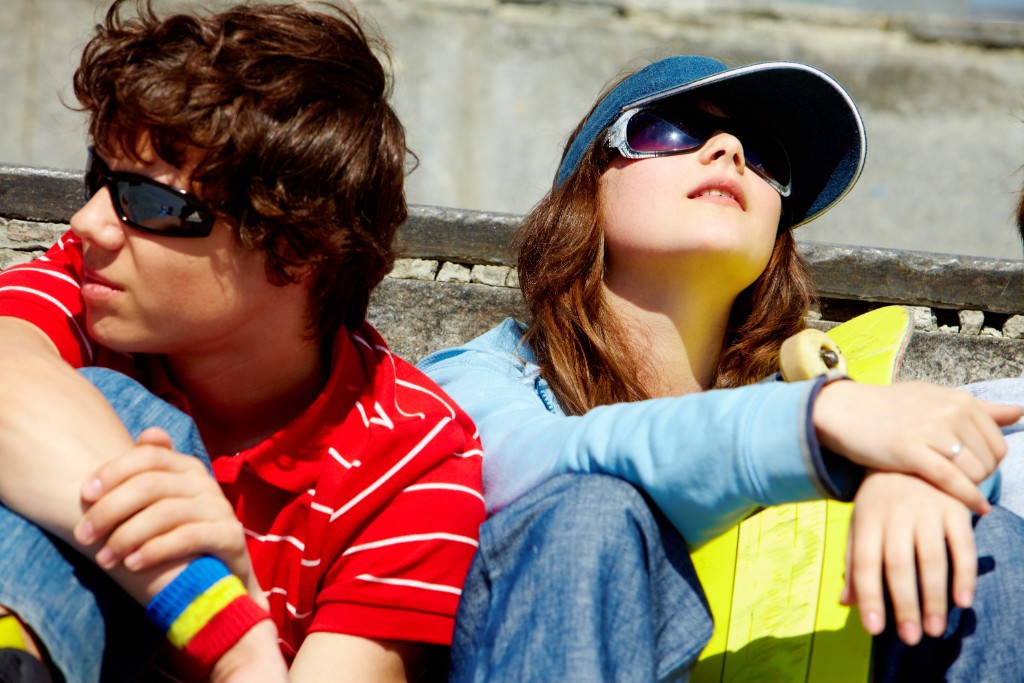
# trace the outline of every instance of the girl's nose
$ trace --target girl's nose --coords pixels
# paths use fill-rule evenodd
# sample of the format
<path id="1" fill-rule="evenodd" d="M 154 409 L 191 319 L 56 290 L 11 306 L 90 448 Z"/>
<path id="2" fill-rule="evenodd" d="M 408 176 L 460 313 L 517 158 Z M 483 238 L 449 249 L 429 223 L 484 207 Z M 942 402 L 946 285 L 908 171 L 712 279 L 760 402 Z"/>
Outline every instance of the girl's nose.
<path id="1" fill-rule="evenodd" d="M 720 159 L 731 160 L 736 166 L 739 173 L 743 174 L 746 168 L 743 147 L 739 139 L 730 133 L 719 131 L 712 136 L 700 150 L 700 156 L 702 163 L 708 164 Z"/>

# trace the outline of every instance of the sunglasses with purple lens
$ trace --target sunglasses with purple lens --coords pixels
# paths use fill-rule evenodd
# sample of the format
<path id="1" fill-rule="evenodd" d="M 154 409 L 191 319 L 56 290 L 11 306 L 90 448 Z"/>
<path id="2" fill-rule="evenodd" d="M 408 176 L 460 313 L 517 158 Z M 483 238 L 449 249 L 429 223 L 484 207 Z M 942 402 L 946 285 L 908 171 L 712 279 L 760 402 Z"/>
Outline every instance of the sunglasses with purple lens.
<path id="1" fill-rule="evenodd" d="M 733 119 L 716 116 L 695 107 L 678 113 L 652 108 L 631 109 L 624 112 L 608 129 L 606 145 L 617 150 L 623 158 L 638 159 L 687 153 L 698 150 L 717 133 L 724 132 L 735 136 L 742 143 L 745 165 L 761 177 L 784 197 L 789 197 L 791 190 L 791 173 L 788 155 L 780 142 L 768 132 Z"/>

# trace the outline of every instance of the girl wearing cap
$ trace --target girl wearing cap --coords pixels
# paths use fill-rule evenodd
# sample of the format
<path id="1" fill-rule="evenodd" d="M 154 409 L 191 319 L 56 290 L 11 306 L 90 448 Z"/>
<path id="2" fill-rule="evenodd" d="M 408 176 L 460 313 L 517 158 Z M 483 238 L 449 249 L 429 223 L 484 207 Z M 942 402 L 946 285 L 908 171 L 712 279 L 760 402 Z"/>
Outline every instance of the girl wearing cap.
<path id="1" fill-rule="evenodd" d="M 488 521 L 462 598 L 453 649 L 453 680 L 662 680 L 686 674 L 710 637 L 712 622 L 686 550 L 710 540 L 762 506 L 827 497 L 858 501 L 846 599 L 858 603 L 865 628 L 878 635 L 889 625 L 909 645 L 946 630 L 946 562 L 921 567 L 922 619 L 913 557 L 952 554 L 952 593 L 959 608 L 971 605 L 977 571 L 968 508 L 982 515 L 993 508 L 975 484 L 987 479 L 1006 450 L 998 426 L 1018 420 L 1021 409 L 989 404 L 931 384 L 868 386 L 827 376 L 807 382 L 760 381 L 776 372 L 781 341 L 802 329 L 814 292 L 790 230 L 825 212 L 848 192 L 864 165 L 865 139 L 859 112 L 844 90 L 828 74 L 797 63 L 767 63 L 731 69 L 713 59 L 677 55 L 650 65 L 607 90 L 571 137 L 552 189 L 527 216 L 516 238 L 520 282 L 533 319 L 529 326 L 511 319 L 463 347 L 432 354 L 420 366 L 471 414 L 482 436 Z M 1024 540 L 1019 520 L 998 509 L 978 525 L 978 545 L 998 527 L 1002 549 Z M 892 637 L 875 648 L 880 681 L 914 658 Z M 974 679 L 986 679 L 983 658 L 962 656 L 955 662 Z M 882 585 L 882 561 L 896 614 L 886 619 Z M 933 652 L 924 661 L 958 674 Z"/>

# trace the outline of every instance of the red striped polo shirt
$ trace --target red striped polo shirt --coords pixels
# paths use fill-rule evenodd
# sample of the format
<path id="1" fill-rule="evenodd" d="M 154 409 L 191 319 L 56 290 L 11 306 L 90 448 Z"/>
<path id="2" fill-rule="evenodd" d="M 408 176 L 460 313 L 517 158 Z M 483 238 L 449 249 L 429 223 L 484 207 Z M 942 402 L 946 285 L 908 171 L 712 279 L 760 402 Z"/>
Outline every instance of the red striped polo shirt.
<path id="1" fill-rule="evenodd" d="M 256 574 L 269 600 L 285 656 L 290 662 L 309 631 L 335 632 L 377 639 L 393 639 L 449 644 L 461 587 L 477 544 L 477 531 L 485 516 L 481 487 L 479 438 L 471 421 L 435 384 L 407 362 L 394 356 L 374 329 L 366 323 L 354 332 L 336 334 L 331 375 L 321 395 L 295 420 L 262 443 L 240 453 L 213 456 L 214 472 L 243 525 Z M 0 314 L 29 320 L 49 335 L 69 363 L 131 369 L 131 359 L 97 345 L 85 333 L 81 296 L 82 260 L 80 240 L 68 233 L 40 259 L 0 272 Z M 168 395 L 169 383 L 159 373 L 143 373 L 147 387 L 181 405 L 187 404 Z"/>

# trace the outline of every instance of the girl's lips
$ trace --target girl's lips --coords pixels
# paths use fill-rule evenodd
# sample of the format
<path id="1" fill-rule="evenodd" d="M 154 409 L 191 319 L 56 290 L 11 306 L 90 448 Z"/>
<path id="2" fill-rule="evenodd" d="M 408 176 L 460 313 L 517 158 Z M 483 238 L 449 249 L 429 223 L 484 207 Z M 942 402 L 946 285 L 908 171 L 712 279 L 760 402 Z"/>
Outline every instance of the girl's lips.
<path id="1" fill-rule="evenodd" d="M 732 205 L 744 210 L 746 209 L 745 197 L 739 184 L 729 179 L 718 178 L 707 181 L 688 194 L 688 198 Z"/>

